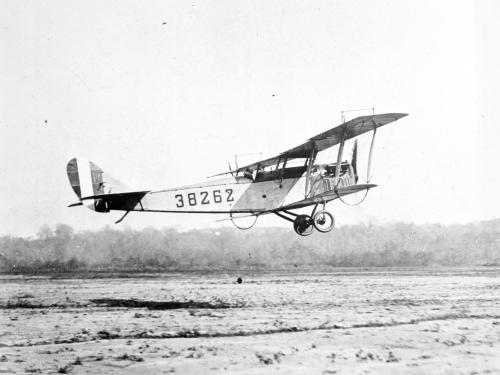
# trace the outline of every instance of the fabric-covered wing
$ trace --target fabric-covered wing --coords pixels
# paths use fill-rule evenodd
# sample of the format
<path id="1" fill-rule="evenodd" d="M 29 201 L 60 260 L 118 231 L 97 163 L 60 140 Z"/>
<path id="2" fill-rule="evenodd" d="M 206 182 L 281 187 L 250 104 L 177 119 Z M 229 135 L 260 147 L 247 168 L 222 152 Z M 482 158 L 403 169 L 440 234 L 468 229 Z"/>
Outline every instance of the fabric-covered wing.
<path id="1" fill-rule="evenodd" d="M 395 121 L 407 115 L 403 113 L 388 113 L 384 114 L 361 116 L 344 123 L 336 127 L 326 131 L 311 138 L 304 143 L 282 153 L 277 156 L 247 165 L 239 168 L 232 172 L 245 170 L 246 168 L 255 169 L 260 166 L 261 167 L 276 165 L 280 159 L 309 158 L 315 148 L 317 153 L 335 145 L 340 144 L 344 131 L 346 140 L 360 135 L 379 127 Z"/>
<path id="2" fill-rule="evenodd" d="M 328 202 L 335 199 L 351 194 L 365 190 L 368 190 L 377 186 L 373 184 L 361 184 L 357 185 L 353 185 L 345 187 L 338 188 L 336 192 L 333 190 L 322 193 L 314 196 L 279 208 L 273 211 L 276 211 L 299 208 L 318 203 Z"/>
<path id="3" fill-rule="evenodd" d="M 342 135 L 345 130 L 345 138 L 346 140 L 360 135 L 379 127 L 395 121 L 407 115 L 408 114 L 396 113 L 390 113 L 386 114 L 361 116 L 347 122 L 313 137 L 303 144 L 287 151 L 281 155 L 290 158 L 302 158 L 310 156 L 315 146 L 318 152 L 319 152 L 340 143 L 342 139 Z"/>

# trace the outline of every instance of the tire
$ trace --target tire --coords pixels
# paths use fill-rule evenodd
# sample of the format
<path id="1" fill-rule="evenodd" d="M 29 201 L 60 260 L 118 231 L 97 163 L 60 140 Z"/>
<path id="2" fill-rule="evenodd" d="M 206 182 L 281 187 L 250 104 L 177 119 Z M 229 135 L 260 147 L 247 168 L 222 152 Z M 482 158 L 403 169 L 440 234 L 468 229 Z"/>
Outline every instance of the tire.
<path id="1" fill-rule="evenodd" d="M 331 231 L 334 228 L 335 224 L 335 220 L 332 214 L 327 211 L 323 210 L 316 212 L 313 219 L 313 225 L 315 229 L 322 233 L 326 233 Z"/>
<path id="2" fill-rule="evenodd" d="M 311 234 L 312 234 L 313 228 L 313 221 L 311 217 L 307 215 L 298 215 L 295 219 L 293 225 L 294 229 L 296 233 L 302 236 L 307 236 Z"/>

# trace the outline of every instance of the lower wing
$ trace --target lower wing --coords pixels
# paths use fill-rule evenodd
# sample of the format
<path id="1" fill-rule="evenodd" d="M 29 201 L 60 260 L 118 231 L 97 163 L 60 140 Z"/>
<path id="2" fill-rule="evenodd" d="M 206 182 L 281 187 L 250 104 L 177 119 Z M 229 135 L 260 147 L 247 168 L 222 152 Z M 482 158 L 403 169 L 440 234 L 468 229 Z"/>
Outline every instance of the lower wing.
<path id="1" fill-rule="evenodd" d="M 216 220 L 219 222 L 231 220 L 241 218 L 245 218 L 259 216 L 282 211 L 300 208 L 319 203 L 325 203 L 347 195 L 366 190 L 370 189 L 378 185 L 372 184 L 359 184 L 338 188 L 335 192 L 335 190 L 328 191 L 306 199 L 273 209 L 254 213 L 246 215 L 236 217 L 232 217 Z"/>
<path id="2" fill-rule="evenodd" d="M 339 188 L 335 190 L 328 191 L 303 200 L 299 201 L 283 206 L 271 211 L 279 211 L 292 209 L 299 208 L 314 204 L 321 203 L 325 203 L 344 196 L 365 190 L 368 190 L 372 188 L 378 186 L 373 184 L 358 184 Z"/>

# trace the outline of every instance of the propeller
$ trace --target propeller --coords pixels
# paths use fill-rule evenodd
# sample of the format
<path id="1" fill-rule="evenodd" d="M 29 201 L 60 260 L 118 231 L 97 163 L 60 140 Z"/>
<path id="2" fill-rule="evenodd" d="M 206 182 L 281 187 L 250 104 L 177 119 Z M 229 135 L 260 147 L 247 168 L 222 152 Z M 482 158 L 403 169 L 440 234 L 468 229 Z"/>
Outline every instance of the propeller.
<path id="1" fill-rule="evenodd" d="M 354 145 L 353 147 L 351 164 L 353 169 L 355 181 L 355 183 L 357 183 L 359 178 L 357 171 L 357 150 L 358 148 L 357 143 L 357 139 L 355 139 Z"/>

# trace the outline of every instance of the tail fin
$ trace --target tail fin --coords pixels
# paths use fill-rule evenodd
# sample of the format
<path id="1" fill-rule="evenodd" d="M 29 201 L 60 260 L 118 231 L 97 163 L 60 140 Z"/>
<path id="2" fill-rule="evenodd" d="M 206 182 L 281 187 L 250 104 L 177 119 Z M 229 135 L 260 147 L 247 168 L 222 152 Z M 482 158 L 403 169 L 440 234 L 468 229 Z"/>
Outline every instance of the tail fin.
<path id="1" fill-rule="evenodd" d="M 83 205 L 82 201 L 87 199 L 94 202 L 86 207 L 99 212 L 108 212 L 111 208 L 106 198 L 111 194 L 127 192 L 128 188 L 122 183 L 104 172 L 101 168 L 91 161 L 81 158 L 72 158 L 67 165 L 67 173 L 69 180 L 71 186 L 80 201 L 69 206 Z M 99 198 L 95 199 L 97 195 Z"/>
<path id="2" fill-rule="evenodd" d="M 123 192 L 127 191 L 127 187 L 122 183 L 113 178 L 104 172 L 101 168 L 91 161 L 81 158 L 72 158 L 67 165 L 67 173 L 71 186 L 78 197 L 81 200 L 87 197 L 98 195 Z"/>

